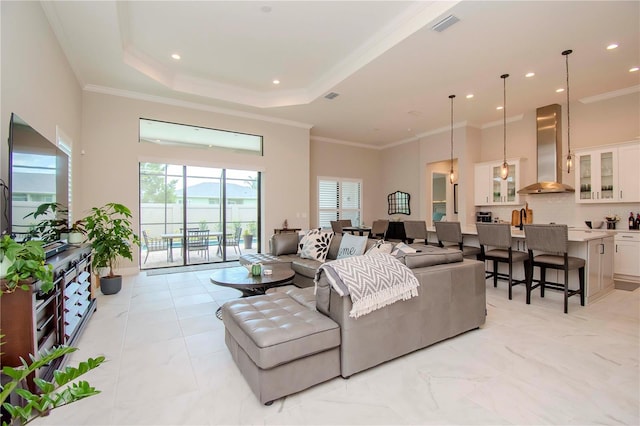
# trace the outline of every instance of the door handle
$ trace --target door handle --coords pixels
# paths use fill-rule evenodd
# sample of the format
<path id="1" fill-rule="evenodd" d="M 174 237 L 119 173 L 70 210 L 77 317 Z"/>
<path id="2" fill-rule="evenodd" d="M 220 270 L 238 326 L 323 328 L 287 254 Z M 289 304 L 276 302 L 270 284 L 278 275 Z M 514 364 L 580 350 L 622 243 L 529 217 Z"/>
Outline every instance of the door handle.
<path id="1" fill-rule="evenodd" d="M 604 254 L 605 250 L 604 252 L 604 244 L 599 244 L 600 246 L 600 253 L 598 254 Z"/>

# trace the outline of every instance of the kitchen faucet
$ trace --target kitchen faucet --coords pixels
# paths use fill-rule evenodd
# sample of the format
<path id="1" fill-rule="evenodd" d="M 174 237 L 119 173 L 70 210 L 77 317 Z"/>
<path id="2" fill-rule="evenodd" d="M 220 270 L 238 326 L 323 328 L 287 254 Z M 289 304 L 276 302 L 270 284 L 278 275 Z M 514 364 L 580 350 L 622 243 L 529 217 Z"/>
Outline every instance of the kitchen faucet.
<path id="1" fill-rule="evenodd" d="M 523 226 L 525 220 L 526 222 L 527 214 L 526 209 L 524 208 L 523 207 L 520 211 L 519 229 L 519 230 L 523 230 Z"/>

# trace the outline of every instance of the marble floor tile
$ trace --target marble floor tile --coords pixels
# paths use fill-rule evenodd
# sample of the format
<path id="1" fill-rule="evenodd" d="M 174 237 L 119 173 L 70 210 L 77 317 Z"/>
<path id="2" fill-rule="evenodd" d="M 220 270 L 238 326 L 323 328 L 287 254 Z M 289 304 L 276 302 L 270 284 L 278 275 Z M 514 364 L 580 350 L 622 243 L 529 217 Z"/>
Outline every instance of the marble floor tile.
<path id="1" fill-rule="evenodd" d="M 103 354 L 108 361 L 85 377 L 102 392 L 98 395 L 54 411 L 48 416 L 32 422 L 36 425 L 226 425 L 239 424 L 290 425 L 411 424 L 430 425 L 575 424 L 640 424 L 640 289 L 633 291 L 616 290 L 583 308 L 576 297 L 570 299 L 569 314 L 564 314 L 561 294 L 549 291 L 544 299 L 535 294 L 529 306 L 525 302 L 523 286 L 515 286 L 513 300 L 509 300 L 503 282 L 496 288 L 487 281 L 487 320 L 484 326 L 352 376 L 348 381 L 339 377 L 274 402 L 272 406 L 261 405 L 235 364 L 224 342 L 224 325 L 214 315 L 218 306 L 241 295 L 238 291 L 209 283 L 210 270 L 149 276 L 145 272 L 126 278 L 121 292 L 112 296 L 98 295 L 98 308 L 77 344 L 80 349 L 71 356 L 71 364 Z"/>

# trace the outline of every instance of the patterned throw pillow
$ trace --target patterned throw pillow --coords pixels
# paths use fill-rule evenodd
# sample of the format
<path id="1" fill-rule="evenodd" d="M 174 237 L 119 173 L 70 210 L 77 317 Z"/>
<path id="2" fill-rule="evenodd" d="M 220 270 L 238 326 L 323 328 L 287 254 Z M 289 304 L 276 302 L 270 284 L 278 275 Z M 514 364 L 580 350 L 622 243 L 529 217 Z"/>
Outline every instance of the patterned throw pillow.
<path id="1" fill-rule="evenodd" d="M 367 236 L 356 236 L 349 234 L 344 234 L 342 238 L 336 259 L 340 259 L 354 256 L 363 255 L 364 253 L 367 242 Z"/>
<path id="2" fill-rule="evenodd" d="M 308 231 L 306 233 L 300 240 L 298 246 L 297 254 L 301 254 L 304 245 L 308 238 L 315 238 L 315 235 L 319 234 L 321 232 L 321 228 L 316 228 L 318 229 L 311 229 Z"/>
<path id="3" fill-rule="evenodd" d="M 300 253 L 300 257 L 310 259 L 317 260 L 321 262 L 325 262 L 334 233 L 330 231 L 324 231 L 318 230 L 310 235 L 305 235 L 306 239 Z"/>
<path id="4" fill-rule="evenodd" d="M 376 243 L 367 250 L 365 254 L 383 253 L 387 254 L 391 254 L 393 247 L 393 243 L 386 242 L 382 239 L 378 240 Z"/>

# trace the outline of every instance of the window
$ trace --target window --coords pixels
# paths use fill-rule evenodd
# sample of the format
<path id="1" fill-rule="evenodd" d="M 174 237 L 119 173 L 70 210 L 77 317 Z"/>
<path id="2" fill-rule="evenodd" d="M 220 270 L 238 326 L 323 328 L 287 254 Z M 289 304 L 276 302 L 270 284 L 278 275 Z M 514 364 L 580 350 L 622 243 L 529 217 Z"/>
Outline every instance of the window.
<path id="1" fill-rule="evenodd" d="M 146 119 L 139 119 L 139 141 L 163 145 L 186 146 L 194 148 L 210 149 L 211 148 L 222 149 L 245 154 L 263 155 L 263 140 L 262 136 L 194 126 Z"/>
<path id="2" fill-rule="evenodd" d="M 345 219 L 350 219 L 354 225 L 360 225 L 362 214 L 361 210 L 362 202 L 362 181 L 358 180 L 337 178 L 319 178 L 318 185 L 319 226 L 325 228 L 331 228 L 330 222 L 334 220 Z"/>

